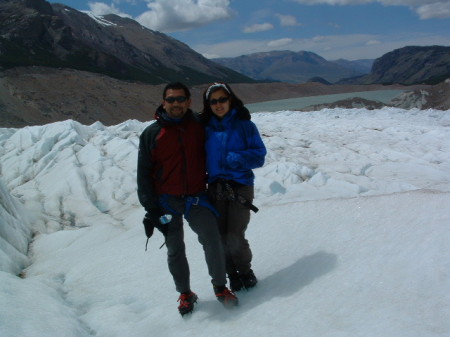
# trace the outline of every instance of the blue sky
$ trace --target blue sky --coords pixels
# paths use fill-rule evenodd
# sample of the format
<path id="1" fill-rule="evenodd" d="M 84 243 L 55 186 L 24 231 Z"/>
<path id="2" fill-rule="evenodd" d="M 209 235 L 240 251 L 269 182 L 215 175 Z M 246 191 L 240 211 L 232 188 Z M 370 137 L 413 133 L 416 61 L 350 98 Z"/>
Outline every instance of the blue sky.
<path id="1" fill-rule="evenodd" d="M 450 1 L 428 0 L 106 0 L 102 1 L 76 0 L 59 0 L 50 2 L 58 2 L 82 11 L 89 11 L 97 15 L 112 13 L 132 18 L 148 28 L 165 33 L 187 44 L 193 49 L 207 57 L 233 57 L 258 52 L 264 52 L 273 50 L 312 51 L 329 60 L 342 58 L 350 60 L 377 58 L 390 51 L 409 45 L 423 46 L 428 45 L 441 45 L 450 46 Z"/>

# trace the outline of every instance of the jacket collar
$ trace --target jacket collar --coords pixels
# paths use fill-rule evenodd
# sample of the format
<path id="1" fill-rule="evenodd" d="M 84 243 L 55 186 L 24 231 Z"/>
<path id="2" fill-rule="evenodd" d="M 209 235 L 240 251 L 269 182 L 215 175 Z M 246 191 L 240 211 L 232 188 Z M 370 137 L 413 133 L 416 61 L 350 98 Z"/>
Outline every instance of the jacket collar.
<path id="1" fill-rule="evenodd" d="M 228 128 L 236 118 L 236 113 L 237 113 L 236 109 L 233 109 L 227 113 L 222 119 L 219 119 L 218 117 L 213 114 L 211 120 L 210 119 L 210 124 L 213 128 L 218 129 Z"/>
<path id="2" fill-rule="evenodd" d="M 157 109 L 154 116 L 157 121 L 163 126 L 167 126 L 176 125 L 182 124 L 187 120 L 194 114 L 190 108 L 183 117 L 178 119 L 172 118 L 169 116 L 161 104 Z"/>

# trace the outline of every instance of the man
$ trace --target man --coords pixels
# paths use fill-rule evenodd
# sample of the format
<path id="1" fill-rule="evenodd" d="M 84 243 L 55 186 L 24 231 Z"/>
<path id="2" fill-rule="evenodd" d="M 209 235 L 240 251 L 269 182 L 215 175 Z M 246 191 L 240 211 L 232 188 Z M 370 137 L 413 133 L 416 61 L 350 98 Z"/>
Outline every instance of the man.
<path id="1" fill-rule="evenodd" d="M 205 135 L 204 127 L 198 122 L 190 108 L 191 101 L 189 89 L 183 83 L 171 83 L 166 86 L 163 92 L 163 101 L 155 113 L 156 122 L 148 126 L 140 136 L 137 173 L 138 195 L 140 202 L 147 212 L 143 221 L 147 238 L 151 237 L 155 227 L 163 233 L 168 251 L 168 266 L 174 280 L 176 289 L 180 293 L 178 309 L 181 315 L 192 312 L 198 297 L 190 288 L 190 271 L 185 252 L 183 225 L 183 216 L 198 236 L 198 240 L 202 244 L 209 273 L 212 279 L 213 289 L 218 300 L 228 307 L 238 305 L 238 299 L 226 286 L 226 277 L 224 253 L 213 208 L 207 199 L 206 186 L 205 151 L 204 147 Z M 169 213 L 172 217 L 170 223 L 162 224 L 160 217 Z"/>

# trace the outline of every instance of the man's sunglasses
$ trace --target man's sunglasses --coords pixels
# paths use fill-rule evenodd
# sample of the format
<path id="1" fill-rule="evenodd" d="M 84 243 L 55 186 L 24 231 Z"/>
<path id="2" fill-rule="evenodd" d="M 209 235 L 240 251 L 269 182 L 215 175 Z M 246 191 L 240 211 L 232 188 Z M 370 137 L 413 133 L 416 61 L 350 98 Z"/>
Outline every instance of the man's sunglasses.
<path id="1" fill-rule="evenodd" d="M 222 103 L 220 104 L 227 102 L 229 99 L 229 97 L 221 97 L 217 99 L 212 99 L 209 101 L 210 105 L 216 105 L 218 103 Z"/>
<path id="2" fill-rule="evenodd" d="M 166 102 L 171 104 L 175 102 L 176 101 L 180 103 L 182 103 L 186 101 L 187 99 L 187 97 L 183 96 L 174 96 L 176 97 L 170 96 L 172 97 L 167 97 L 164 99 Z"/>

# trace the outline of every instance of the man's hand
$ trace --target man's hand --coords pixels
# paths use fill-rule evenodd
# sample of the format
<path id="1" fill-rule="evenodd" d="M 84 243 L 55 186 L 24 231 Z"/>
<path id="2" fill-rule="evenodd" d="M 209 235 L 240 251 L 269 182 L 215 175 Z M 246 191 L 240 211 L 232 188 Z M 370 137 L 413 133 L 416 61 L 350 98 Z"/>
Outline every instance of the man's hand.
<path id="1" fill-rule="evenodd" d="M 157 228 L 166 238 L 168 230 L 168 225 L 166 224 L 161 224 L 160 222 L 160 218 L 163 214 L 163 212 L 159 209 L 150 209 L 145 215 L 143 222 L 144 225 L 147 238 L 149 238 L 153 235 L 154 229 L 155 228 Z"/>
<path id="2" fill-rule="evenodd" d="M 155 210 L 151 210 L 145 214 L 143 221 L 143 226 L 144 224 L 145 231 L 147 238 L 149 238 L 153 235 L 154 229 L 156 226 L 157 228 L 159 224 L 160 210 L 158 209 L 153 209 Z"/>

